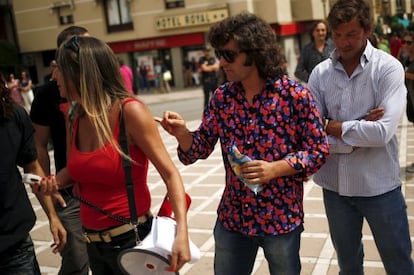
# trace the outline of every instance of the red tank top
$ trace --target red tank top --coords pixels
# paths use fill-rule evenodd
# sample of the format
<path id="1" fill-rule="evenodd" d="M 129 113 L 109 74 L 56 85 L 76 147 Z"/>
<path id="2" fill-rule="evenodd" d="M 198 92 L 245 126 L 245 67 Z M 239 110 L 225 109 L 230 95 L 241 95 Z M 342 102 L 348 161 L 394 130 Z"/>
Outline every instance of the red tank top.
<path id="1" fill-rule="evenodd" d="M 79 151 L 76 145 L 75 138 L 71 140 L 70 155 L 67 165 L 68 171 L 72 179 L 79 183 L 80 197 L 92 203 L 113 214 L 129 218 L 130 214 L 126 190 L 125 175 L 122 164 L 122 160 L 118 152 L 108 143 L 98 150 L 91 152 L 83 152 Z M 132 177 L 134 184 L 134 188 L 136 207 L 138 216 L 142 216 L 150 209 L 151 201 L 150 193 L 147 184 L 148 160 L 146 156 L 138 146 L 129 146 L 130 157 L 136 162 L 132 164 Z M 83 226 L 89 229 L 99 230 L 119 225 L 122 223 L 114 220 L 82 203 L 80 204 L 80 217 Z M 116 140 L 119 141 L 120 124 L 118 120 L 112 133 Z M 73 126 L 73 137 L 77 136 L 79 120 L 75 119 Z M 135 98 L 124 102 L 126 104 Z"/>

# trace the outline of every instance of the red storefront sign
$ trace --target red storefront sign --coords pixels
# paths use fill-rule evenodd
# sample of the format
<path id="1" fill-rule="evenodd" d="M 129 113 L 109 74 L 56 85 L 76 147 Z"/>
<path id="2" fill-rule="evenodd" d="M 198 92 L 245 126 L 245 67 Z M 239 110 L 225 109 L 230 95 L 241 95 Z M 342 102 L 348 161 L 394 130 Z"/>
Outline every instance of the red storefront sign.
<path id="1" fill-rule="evenodd" d="M 273 24 L 272 27 L 276 32 L 277 36 L 288 36 L 292 35 L 301 34 L 308 32 L 309 28 L 313 21 L 311 22 L 300 22 L 285 24 L 280 25 L 278 24 Z"/>
<path id="2" fill-rule="evenodd" d="M 172 36 L 152 38 L 150 39 L 144 39 L 127 41 L 107 43 L 115 53 L 131 52 L 152 50 L 157 49 L 162 49 L 178 47 L 186 46 L 199 45 L 205 45 L 205 39 L 203 33 L 194 33 L 190 34 L 184 34 Z"/>

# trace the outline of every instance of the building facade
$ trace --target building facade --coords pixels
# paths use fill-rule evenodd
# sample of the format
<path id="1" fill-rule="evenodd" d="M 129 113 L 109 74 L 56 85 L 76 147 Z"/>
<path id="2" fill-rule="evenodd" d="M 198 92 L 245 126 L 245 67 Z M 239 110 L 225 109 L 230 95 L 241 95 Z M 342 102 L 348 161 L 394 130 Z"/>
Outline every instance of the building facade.
<path id="1" fill-rule="evenodd" d="M 300 48 L 309 41 L 308 30 L 311 22 L 326 17 L 332 1 L 324 0 L 135 0 L 0 0 L 12 5 L 15 29 L 22 65 L 30 70 L 35 83 L 41 84 L 44 75 L 49 74 L 49 62 L 54 58 L 56 46 L 56 37 L 65 28 L 71 25 L 79 25 L 89 30 L 90 34 L 106 42 L 120 58 L 135 71 L 142 62 L 149 67 L 149 78 L 153 78 L 153 71 L 156 60 L 160 60 L 173 75 L 170 85 L 183 88 L 183 74 L 182 63 L 185 57 L 198 59 L 202 48 L 206 43 L 206 35 L 211 25 L 230 15 L 245 11 L 256 13 L 270 23 L 278 35 L 289 65 L 289 74 L 293 74 Z M 391 11 L 403 6 L 411 12 L 411 0 L 370 0 L 376 14 L 380 15 L 385 4 Z"/>

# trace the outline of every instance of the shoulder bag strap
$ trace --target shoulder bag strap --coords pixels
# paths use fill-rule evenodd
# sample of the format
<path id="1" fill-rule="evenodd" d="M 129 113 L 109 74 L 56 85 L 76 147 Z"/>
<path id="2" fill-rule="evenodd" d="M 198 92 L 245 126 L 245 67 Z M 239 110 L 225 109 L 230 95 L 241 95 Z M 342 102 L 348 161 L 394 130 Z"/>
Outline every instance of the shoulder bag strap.
<path id="1" fill-rule="evenodd" d="M 138 222 L 138 218 L 137 214 L 134 193 L 134 189 L 131 172 L 132 165 L 131 160 L 126 159 L 125 157 L 121 156 L 122 160 L 123 167 L 125 172 L 126 186 L 128 198 L 128 202 L 131 216 L 130 221 L 134 224 Z M 129 156 L 129 152 L 127 139 L 125 125 L 123 117 L 123 108 L 121 108 L 120 115 L 120 126 L 119 143 L 124 154 Z"/>

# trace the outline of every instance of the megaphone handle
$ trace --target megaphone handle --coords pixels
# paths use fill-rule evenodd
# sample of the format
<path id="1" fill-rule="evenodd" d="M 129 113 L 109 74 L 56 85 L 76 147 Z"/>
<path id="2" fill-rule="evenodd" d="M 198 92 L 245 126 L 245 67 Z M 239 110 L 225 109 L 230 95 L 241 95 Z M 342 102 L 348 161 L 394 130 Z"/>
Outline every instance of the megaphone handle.
<path id="1" fill-rule="evenodd" d="M 166 195 L 161 205 L 158 213 L 157 216 L 168 217 L 172 219 L 176 219 L 174 218 L 174 214 L 169 197 Z M 185 193 L 187 205 L 187 210 L 186 208 L 187 212 L 189 208 L 191 203 L 191 198 L 188 193 Z"/>

